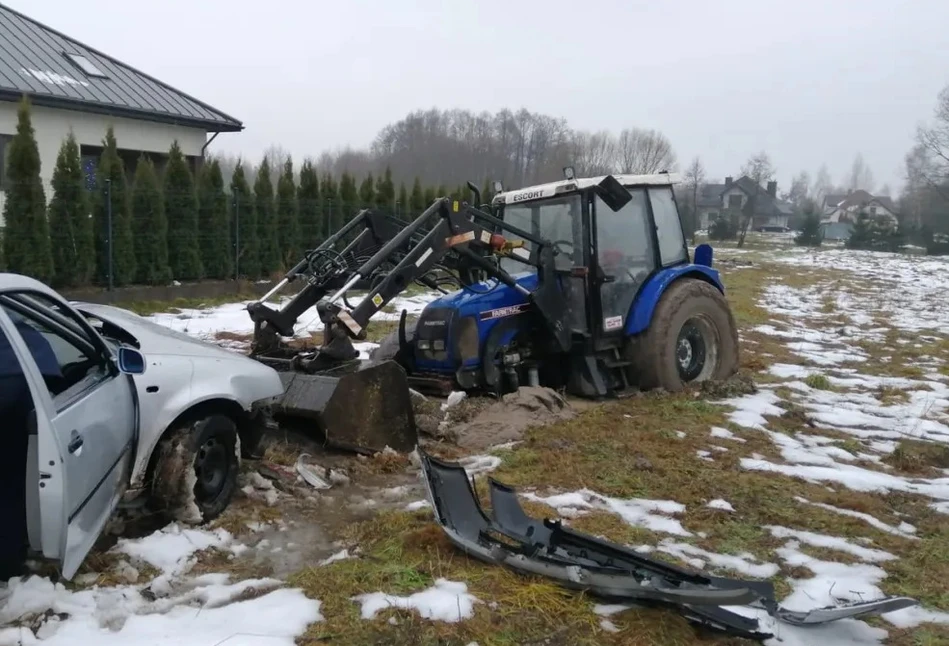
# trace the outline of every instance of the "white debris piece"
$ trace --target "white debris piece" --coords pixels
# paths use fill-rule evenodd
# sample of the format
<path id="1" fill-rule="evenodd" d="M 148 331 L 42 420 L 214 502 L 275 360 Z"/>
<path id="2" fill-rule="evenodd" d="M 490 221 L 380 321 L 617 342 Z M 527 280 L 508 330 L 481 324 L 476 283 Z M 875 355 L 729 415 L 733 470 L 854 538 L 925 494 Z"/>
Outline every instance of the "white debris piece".
<path id="1" fill-rule="evenodd" d="M 731 512 L 735 511 L 732 505 L 728 501 L 721 499 L 714 499 L 705 505 L 709 508 Z"/>
<path id="2" fill-rule="evenodd" d="M 348 549 L 343 549 L 320 561 L 318 566 L 325 566 L 335 562 L 351 558 L 352 556 Z"/>
<path id="3" fill-rule="evenodd" d="M 295 470 L 311 487 L 322 490 L 331 488 L 331 485 L 326 479 L 326 470 L 317 465 L 310 465 L 305 462 L 305 458 L 310 456 L 304 452 L 298 458 L 295 464 Z"/>
<path id="4" fill-rule="evenodd" d="M 446 400 L 441 406 L 441 411 L 446 411 L 459 404 L 466 399 L 467 395 L 465 391 L 454 391 L 449 394 Z"/>
<path id="5" fill-rule="evenodd" d="M 389 608 L 414 609 L 422 618 L 451 623 L 455 623 L 473 616 L 474 604 L 481 602 L 468 592 L 466 584 L 437 578 L 432 587 L 405 597 L 396 596 L 380 592 L 358 595 L 352 600 L 361 603 L 361 615 L 363 619 L 373 619 L 377 613 Z"/>

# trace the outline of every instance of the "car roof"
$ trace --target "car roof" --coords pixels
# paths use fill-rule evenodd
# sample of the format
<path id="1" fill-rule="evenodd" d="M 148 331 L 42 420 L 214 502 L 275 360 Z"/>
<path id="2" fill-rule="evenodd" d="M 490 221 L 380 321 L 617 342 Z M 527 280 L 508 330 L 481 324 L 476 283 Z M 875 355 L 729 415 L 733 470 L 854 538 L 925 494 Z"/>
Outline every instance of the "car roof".
<path id="1" fill-rule="evenodd" d="M 29 290 L 39 292 L 53 297 L 59 299 L 63 298 L 59 294 L 43 283 L 30 277 L 24 275 L 12 273 L 4 273 L 0 272 L 0 292 Z"/>
<path id="2" fill-rule="evenodd" d="M 504 191 L 494 196 L 493 202 L 508 204 L 525 200 L 524 194 L 532 194 L 525 199 L 536 199 L 550 197 L 572 191 L 587 188 L 597 184 L 608 176 L 604 175 L 595 177 L 565 180 L 521 188 L 516 190 Z M 618 174 L 612 176 L 625 187 L 656 185 L 670 185 L 679 183 L 681 179 L 678 174 L 662 173 L 644 175 Z"/>

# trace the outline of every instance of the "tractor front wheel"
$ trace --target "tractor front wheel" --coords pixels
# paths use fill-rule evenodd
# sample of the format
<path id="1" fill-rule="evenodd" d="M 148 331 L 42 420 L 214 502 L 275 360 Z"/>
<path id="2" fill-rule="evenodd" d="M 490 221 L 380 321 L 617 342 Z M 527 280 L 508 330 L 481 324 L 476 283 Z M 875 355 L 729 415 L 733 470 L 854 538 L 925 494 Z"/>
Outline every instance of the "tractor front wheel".
<path id="1" fill-rule="evenodd" d="M 630 341 L 626 355 L 631 362 L 634 380 L 643 391 L 661 387 L 668 391 L 678 391 L 690 384 L 710 380 L 721 380 L 730 377 L 738 368 L 738 341 L 737 328 L 727 302 L 721 292 L 711 284 L 697 279 L 681 279 L 670 286 L 660 299 L 648 330 Z"/>

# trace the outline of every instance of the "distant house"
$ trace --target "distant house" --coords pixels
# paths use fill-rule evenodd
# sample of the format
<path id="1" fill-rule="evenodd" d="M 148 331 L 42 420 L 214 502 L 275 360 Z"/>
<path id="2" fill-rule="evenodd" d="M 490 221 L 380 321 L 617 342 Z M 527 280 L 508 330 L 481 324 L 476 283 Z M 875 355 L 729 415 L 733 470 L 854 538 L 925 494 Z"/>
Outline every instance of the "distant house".
<path id="1" fill-rule="evenodd" d="M 898 215 L 894 204 L 889 196 L 875 196 L 864 190 L 860 189 L 850 191 L 845 194 L 833 194 L 825 196 L 822 205 L 822 223 L 854 223 L 861 212 L 865 212 L 871 217 L 885 218 L 895 227 L 898 223 Z"/>
<path id="2" fill-rule="evenodd" d="M 50 198 L 50 184 L 58 151 L 71 129 L 77 140 L 90 189 L 94 184 L 95 167 L 102 150 L 101 144 L 109 125 L 113 126 L 120 154 L 130 175 L 141 152 L 149 153 L 160 169 L 169 149 L 175 140 L 195 167 L 209 142 L 208 133 L 237 132 L 244 128 L 240 121 L 154 78 L 0 4 L 0 161 L 0 214 L 2 209 L 6 184 L 5 172 L 8 144 L 16 130 L 18 101 L 27 94 L 32 104 L 32 119 L 41 160 L 41 175 Z"/>
<path id="3" fill-rule="evenodd" d="M 762 227 L 786 227 L 793 212 L 791 204 L 777 197 L 777 183 L 773 181 L 768 182 L 767 186 L 756 186 L 756 182 L 751 177 L 743 176 L 736 180 L 726 176 L 724 184 L 707 184 L 702 186 L 697 199 L 698 229 L 707 229 L 722 214 L 742 214 L 750 198 L 757 193 L 755 210 L 750 228 L 755 229 Z"/>

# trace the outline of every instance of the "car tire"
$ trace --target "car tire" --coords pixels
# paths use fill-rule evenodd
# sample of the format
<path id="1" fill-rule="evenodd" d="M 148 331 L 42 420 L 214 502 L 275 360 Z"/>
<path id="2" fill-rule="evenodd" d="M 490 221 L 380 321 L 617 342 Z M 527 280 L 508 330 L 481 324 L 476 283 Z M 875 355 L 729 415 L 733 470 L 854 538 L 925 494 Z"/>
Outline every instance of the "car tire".
<path id="1" fill-rule="evenodd" d="M 716 287 L 702 280 L 686 278 L 677 281 L 668 288 L 660 299 L 647 331 L 629 341 L 626 351 L 627 358 L 631 363 L 631 377 L 641 390 L 660 388 L 672 392 L 679 391 L 691 384 L 711 380 L 723 380 L 734 374 L 738 367 L 738 334 L 732 313 L 724 296 Z"/>
<path id="2" fill-rule="evenodd" d="M 376 364 L 391 360 L 399 360 L 398 355 L 401 349 L 399 338 L 399 330 L 396 329 L 381 340 L 378 346 L 371 351 L 369 357 L 370 364 Z M 414 339 L 417 325 L 417 321 L 407 322 L 406 320 L 405 331 L 406 340 L 411 344 Z"/>
<path id="3" fill-rule="evenodd" d="M 240 465 L 238 432 L 235 422 L 226 415 L 214 414 L 181 424 L 172 429 L 160 443 L 153 477 L 152 494 L 156 504 L 174 520 L 190 524 L 206 523 L 218 517 L 226 508 L 237 490 Z"/>

